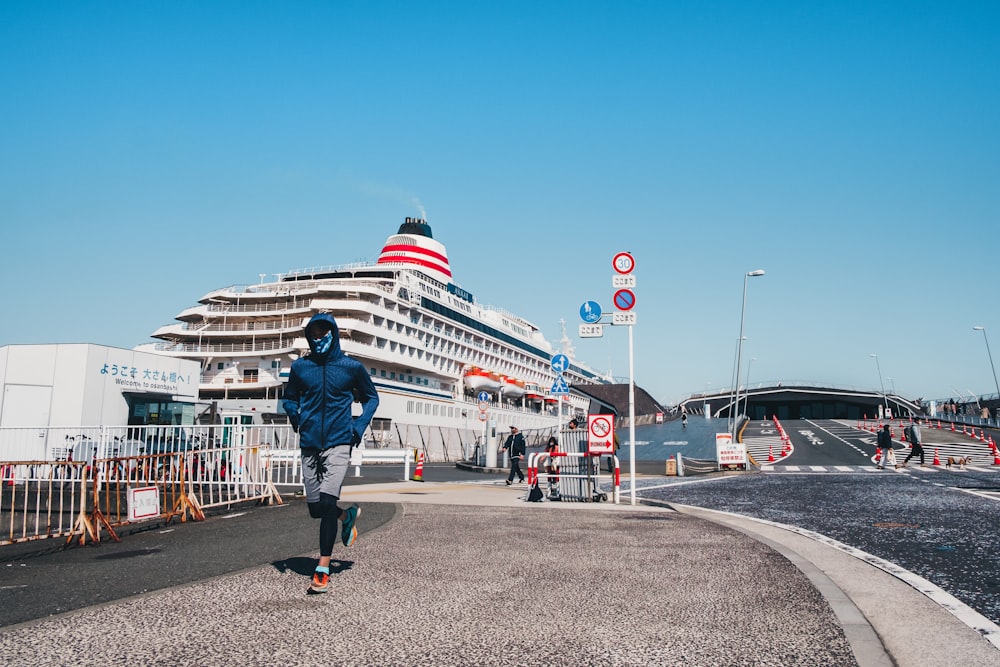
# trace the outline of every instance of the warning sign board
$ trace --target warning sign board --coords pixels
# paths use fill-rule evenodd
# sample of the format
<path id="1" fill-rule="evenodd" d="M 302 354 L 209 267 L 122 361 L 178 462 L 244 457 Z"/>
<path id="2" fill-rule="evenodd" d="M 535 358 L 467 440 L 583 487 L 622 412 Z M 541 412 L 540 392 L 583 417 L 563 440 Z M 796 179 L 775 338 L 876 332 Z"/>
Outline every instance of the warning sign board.
<path id="1" fill-rule="evenodd" d="M 159 505 L 159 492 L 158 487 L 154 486 L 148 487 L 128 487 L 127 502 L 129 521 L 140 521 L 158 516 L 160 512 Z"/>
<path id="2" fill-rule="evenodd" d="M 731 433 L 716 433 L 716 439 L 717 455 L 719 470 L 732 467 L 746 469 L 747 465 L 747 457 L 745 444 L 733 441 Z"/>
<path id="3" fill-rule="evenodd" d="M 590 414 L 588 417 L 588 454 L 610 454 L 614 452 L 613 444 L 614 434 L 614 415 Z"/>

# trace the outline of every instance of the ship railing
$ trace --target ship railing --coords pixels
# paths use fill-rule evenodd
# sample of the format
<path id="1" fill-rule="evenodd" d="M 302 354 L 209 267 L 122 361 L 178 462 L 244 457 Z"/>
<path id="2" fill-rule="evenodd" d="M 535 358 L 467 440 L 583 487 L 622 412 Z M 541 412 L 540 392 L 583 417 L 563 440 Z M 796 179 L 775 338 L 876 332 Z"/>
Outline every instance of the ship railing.
<path id="1" fill-rule="evenodd" d="M 251 303 L 247 304 L 229 303 L 221 303 L 217 301 L 207 304 L 207 310 L 214 313 L 224 314 L 231 313 L 248 313 L 271 312 L 278 313 L 304 310 L 310 308 L 311 303 L 311 299 L 297 299 L 290 303 L 284 302 L 280 304 L 270 303 Z"/>
<path id="2" fill-rule="evenodd" d="M 179 327 L 181 331 L 187 331 L 196 333 L 213 332 L 219 332 L 238 333 L 242 332 L 251 333 L 258 331 L 268 331 L 285 329 L 292 330 L 302 330 L 302 318 L 296 317 L 285 321 L 269 321 L 265 322 L 257 321 L 221 324 L 217 323 L 184 323 Z"/>
<path id="3" fill-rule="evenodd" d="M 277 350 L 291 350 L 296 348 L 295 340 L 290 337 L 285 340 L 265 340 L 246 343 L 221 343 L 209 344 L 169 342 L 154 343 L 149 349 L 160 351 L 200 353 L 220 353 L 261 352 Z"/>

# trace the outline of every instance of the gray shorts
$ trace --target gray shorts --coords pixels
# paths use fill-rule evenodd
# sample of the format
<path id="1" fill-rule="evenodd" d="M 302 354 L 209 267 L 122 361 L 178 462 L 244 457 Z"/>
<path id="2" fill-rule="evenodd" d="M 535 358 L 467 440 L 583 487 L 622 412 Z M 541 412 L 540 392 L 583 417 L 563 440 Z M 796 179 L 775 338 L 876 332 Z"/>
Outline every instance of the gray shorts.
<path id="1" fill-rule="evenodd" d="M 324 493 L 339 498 L 341 493 L 341 488 L 349 466 L 352 447 L 348 445 L 343 445 L 321 450 L 306 448 L 301 449 L 302 474 L 307 503 L 315 503 L 320 501 L 320 494 Z"/>

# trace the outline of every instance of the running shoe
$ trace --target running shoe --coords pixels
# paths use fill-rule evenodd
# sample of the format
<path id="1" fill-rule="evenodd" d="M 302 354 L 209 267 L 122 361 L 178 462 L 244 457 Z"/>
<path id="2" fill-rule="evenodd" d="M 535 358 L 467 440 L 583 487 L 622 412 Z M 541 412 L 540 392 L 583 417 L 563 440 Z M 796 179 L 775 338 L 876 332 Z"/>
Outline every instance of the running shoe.
<path id="1" fill-rule="evenodd" d="M 358 532 L 355 524 L 361 508 L 355 505 L 347 509 L 342 520 L 342 541 L 345 547 L 352 547 L 357 538 Z"/>
<path id="2" fill-rule="evenodd" d="M 306 593 L 317 594 L 325 593 L 328 589 L 330 577 L 328 573 L 326 573 L 315 571 L 312 578 L 311 584 Z"/>

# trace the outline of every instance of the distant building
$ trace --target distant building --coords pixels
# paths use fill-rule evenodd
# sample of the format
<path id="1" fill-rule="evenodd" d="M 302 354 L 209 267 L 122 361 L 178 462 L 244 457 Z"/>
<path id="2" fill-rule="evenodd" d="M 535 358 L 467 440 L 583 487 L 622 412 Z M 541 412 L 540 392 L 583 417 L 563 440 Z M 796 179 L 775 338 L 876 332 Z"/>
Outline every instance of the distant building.
<path id="1" fill-rule="evenodd" d="M 132 350 L 91 344 L 0 345 L 0 428 L 86 427 L 159 424 L 174 425 L 193 424 L 200 376 L 199 362 Z"/>
<path id="2" fill-rule="evenodd" d="M 596 385 L 574 385 L 573 390 L 592 399 L 590 413 L 605 412 L 612 412 L 620 419 L 627 419 L 629 412 L 629 384 L 614 384 Z M 658 413 L 662 414 L 666 411 L 650 394 L 640 387 L 636 385 L 634 412 L 638 421 L 641 416 L 654 416 Z"/>

